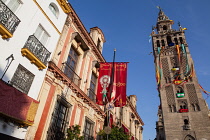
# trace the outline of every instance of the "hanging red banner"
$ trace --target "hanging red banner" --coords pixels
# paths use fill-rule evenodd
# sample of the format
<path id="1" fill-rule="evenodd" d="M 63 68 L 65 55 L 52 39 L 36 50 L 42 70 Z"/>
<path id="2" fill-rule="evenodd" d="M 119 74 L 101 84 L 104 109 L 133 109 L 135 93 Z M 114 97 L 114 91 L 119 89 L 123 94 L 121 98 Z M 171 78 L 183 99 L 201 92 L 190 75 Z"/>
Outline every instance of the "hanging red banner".
<path id="1" fill-rule="evenodd" d="M 98 86 L 96 100 L 97 98 L 97 104 L 101 105 L 105 105 L 109 102 L 114 104 L 114 106 L 119 107 L 126 105 L 126 91 L 127 73 L 127 62 L 103 62 L 105 63 L 100 63 L 99 75 L 98 80 Z M 114 68 L 113 66 L 114 64 Z"/>

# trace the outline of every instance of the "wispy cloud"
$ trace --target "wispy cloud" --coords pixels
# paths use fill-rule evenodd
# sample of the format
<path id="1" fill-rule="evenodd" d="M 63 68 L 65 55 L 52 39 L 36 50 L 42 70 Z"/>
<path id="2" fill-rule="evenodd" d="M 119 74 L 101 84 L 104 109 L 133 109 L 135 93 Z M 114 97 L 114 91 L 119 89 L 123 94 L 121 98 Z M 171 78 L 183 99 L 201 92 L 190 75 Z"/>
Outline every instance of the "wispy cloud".
<path id="1" fill-rule="evenodd" d="M 200 75 L 206 76 L 210 76 L 210 72 L 206 70 L 199 70 L 198 73 Z"/>

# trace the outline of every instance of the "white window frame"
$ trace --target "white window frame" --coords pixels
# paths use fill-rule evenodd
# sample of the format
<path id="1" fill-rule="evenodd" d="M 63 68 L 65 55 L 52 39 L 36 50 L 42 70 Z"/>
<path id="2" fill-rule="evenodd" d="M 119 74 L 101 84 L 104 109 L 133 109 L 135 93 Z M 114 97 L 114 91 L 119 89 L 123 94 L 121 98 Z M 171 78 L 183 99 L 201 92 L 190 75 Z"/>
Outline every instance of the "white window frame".
<path id="1" fill-rule="evenodd" d="M 15 13 L 19 10 L 23 3 L 22 0 L 2 0 L 10 9 L 13 13 Z M 14 7 L 14 5 L 11 6 L 14 8 L 11 8 L 9 4 L 12 4 L 10 3 L 14 4 L 14 2 L 16 2 L 20 5 L 17 5 L 17 7 Z"/>
<path id="2" fill-rule="evenodd" d="M 50 37 L 49 33 L 45 30 L 41 24 L 39 24 L 35 31 L 34 35 L 42 44 L 43 45 L 46 47 L 48 42 L 49 42 Z M 44 39 L 44 35 L 46 38 L 47 39 Z M 39 30 L 41 31 L 38 31 Z"/>

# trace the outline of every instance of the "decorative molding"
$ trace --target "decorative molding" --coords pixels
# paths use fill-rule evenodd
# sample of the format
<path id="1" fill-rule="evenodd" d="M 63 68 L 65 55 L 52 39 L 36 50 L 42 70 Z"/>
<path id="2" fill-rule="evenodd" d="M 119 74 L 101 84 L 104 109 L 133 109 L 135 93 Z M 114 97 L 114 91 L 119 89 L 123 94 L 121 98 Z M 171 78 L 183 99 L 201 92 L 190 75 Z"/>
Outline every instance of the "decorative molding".
<path id="1" fill-rule="evenodd" d="M 102 55 L 100 51 L 96 46 L 96 45 L 92 39 L 84 26 L 77 15 L 73 9 L 72 7 L 72 12 L 69 14 L 71 17 L 73 21 L 73 23 L 75 23 L 77 27 L 78 31 L 85 40 L 87 40 L 88 44 L 92 49 L 94 53 L 98 58 L 100 61 L 101 62 L 105 62 L 105 60 Z"/>
<path id="2" fill-rule="evenodd" d="M 46 67 L 46 65 L 42 62 L 32 53 L 31 52 L 30 50 L 26 48 L 22 48 L 21 51 L 22 56 L 24 56 L 29 59 L 31 63 L 36 65 L 37 66 L 39 70 L 45 69 Z"/>
<path id="3" fill-rule="evenodd" d="M 66 14 L 70 13 L 72 11 L 69 5 L 66 0 L 57 0 L 58 3 L 62 9 Z"/>
<path id="4" fill-rule="evenodd" d="M 82 99 L 83 103 L 85 103 L 89 106 L 93 108 L 97 113 L 98 114 L 102 116 L 103 117 L 105 117 L 104 111 L 96 104 L 92 101 L 90 99 L 82 90 L 67 77 L 52 61 L 49 62 L 48 71 L 49 71 L 53 73 L 55 78 L 63 82 L 63 84 L 67 85 L 78 98 Z"/>

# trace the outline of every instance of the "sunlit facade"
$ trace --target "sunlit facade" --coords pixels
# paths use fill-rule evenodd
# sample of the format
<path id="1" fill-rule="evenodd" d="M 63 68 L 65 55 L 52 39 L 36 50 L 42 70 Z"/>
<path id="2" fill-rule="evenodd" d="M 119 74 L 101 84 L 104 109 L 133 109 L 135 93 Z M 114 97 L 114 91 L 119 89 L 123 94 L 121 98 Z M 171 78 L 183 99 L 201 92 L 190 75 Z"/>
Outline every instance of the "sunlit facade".
<path id="1" fill-rule="evenodd" d="M 91 28 L 89 34 L 76 14 L 73 10 L 72 10 L 67 19 L 65 24 L 57 46 L 49 63 L 47 73 L 44 80 L 40 94 L 38 98 L 40 102 L 36 119 L 37 121 L 35 126 L 37 130 L 34 138 L 35 140 L 46 139 L 52 140 L 57 139 L 61 139 L 65 137 L 67 128 L 72 125 L 81 125 L 81 134 L 87 139 L 94 139 L 97 137 L 97 133 L 103 128 L 104 119 L 105 115 L 103 111 L 103 107 L 98 106 L 96 103 L 96 93 L 99 62 L 106 62 L 102 55 L 103 44 L 105 40 L 103 33 L 98 27 Z"/>
<path id="2" fill-rule="evenodd" d="M 0 120 L 0 139 L 6 139 L 12 138 L 17 139 L 25 139 L 28 131 L 34 123 L 34 119 L 39 103 L 38 96 L 46 71 L 48 63 L 56 46 L 68 13 L 70 12 L 68 8 L 64 11 L 64 5 L 60 5 L 59 0 L 32 0 L 28 1 L 20 0 L 0 0 L 0 11 L 1 18 L 0 19 L 0 35 L 1 37 L 0 42 L 1 46 L 0 57 L 1 55 L 0 64 L 0 74 L 1 78 L 0 83 L 0 91 L 3 96 L 0 97 L 0 111 L 1 115 Z M 66 1 L 63 2 L 67 5 Z"/>

